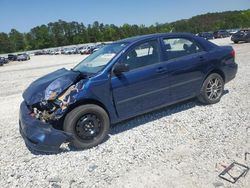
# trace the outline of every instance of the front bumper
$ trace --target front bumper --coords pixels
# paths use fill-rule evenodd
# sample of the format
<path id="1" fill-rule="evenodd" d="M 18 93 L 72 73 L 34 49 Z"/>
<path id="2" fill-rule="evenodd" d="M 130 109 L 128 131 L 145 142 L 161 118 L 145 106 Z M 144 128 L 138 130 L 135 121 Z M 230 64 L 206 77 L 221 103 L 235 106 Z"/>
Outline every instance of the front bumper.
<path id="1" fill-rule="evenodd" d="M 19 122 L 19 127 L 20 133 L 24 139 L 25 143 L 27 147 L 33 150 L 41 152 L 58 152 L 60 147 L 63 142 L 70 141 L 71 137 L 71 134 L 56 129 L 52 127 L 52 125 L 43 122 L 35 118 L 30 115 L 30 111 L 27 106 L 25 102 L 22 102 L 20 107 Z"/>

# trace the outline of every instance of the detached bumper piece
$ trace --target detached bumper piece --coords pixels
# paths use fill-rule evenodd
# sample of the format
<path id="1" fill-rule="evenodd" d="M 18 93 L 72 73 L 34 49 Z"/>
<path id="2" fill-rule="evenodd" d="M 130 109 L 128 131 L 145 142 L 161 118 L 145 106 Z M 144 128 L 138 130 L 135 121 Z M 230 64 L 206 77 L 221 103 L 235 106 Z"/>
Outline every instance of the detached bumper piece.
<path id="1" fill-rule="evenodd" d="M 239 163 L 235 162 L 234 162 L 230 165 L 219 174 L 219 177 L 227 181 L 232 183 L 236 183 L 241 177 L 245 177 L 249 170 L 249 167 Z"/>
<path id="2" fill-rule="evenodd" d="M 58 130 L 54 128 L 50 124 L 42 122 L 43 121 L 38 120 L 30 115 L 30 111 L 27 106 L 25 102 L 22 102 L 20 108 L 19 127 L 20 133 L 24 139 L 26 146 L 32 150 L 40 152 L 45 152 L 54 153 L 58 152 L 60 147 L 62 143 L 70 140 L 71 139 L 71 135 L 70 134 L 63 131 Z"/>

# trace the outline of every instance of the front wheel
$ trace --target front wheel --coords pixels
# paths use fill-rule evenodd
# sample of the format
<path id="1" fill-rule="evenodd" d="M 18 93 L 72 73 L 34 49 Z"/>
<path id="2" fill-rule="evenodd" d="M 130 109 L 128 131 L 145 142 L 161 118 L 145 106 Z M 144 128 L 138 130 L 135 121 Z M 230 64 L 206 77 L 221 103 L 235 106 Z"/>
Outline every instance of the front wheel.
<path id="1" fill-rule="evenodd" d="M 222 77 L 218 74 L 216 73 L 212 73 L 207 77 L 202 86 L 200 94 L 198 97 L 198 99 L 201 103 L 206 104 L 214 104 L 220 101 L 221 98 L 223 94 L 224 88 L 224 81 Z"/>
<path id="2" fill-rule="evenodd" d="M 86 104 L 88 105 L 84 105 L 77 107 L 67 114 L 64 121 L 63 128 L 65 131 L 71 133 L 73 136 L 72 142 L 75 147 L 79 149 L 85 149 L 93 147 L 103 142 L 104 140 L 107 136 L 109 131 L 110 125 L 109 117 L 108 116 L 105 110 L 99 106 L 91 104 Z"/>

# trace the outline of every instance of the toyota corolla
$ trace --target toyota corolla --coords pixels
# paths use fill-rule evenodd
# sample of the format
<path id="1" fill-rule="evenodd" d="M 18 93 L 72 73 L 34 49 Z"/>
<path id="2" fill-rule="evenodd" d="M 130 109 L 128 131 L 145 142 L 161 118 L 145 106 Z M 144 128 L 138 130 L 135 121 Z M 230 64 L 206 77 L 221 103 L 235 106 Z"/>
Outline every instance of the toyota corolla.
<path id="1" fill-rule="evenodd" d="M 218 46 L 200 37 L 183 33 L 168 33 L 164 34 L 155 34 L 133 37 L 117 41 L 103 47 L 89 56 L 70 70 L 61 69 L 44 76 L 33 82 L 23 93 L 23 101 L 20 107 L 20 132 L 29 148 L 40 151 L 51 152 L 57 152 L 63 142 L 72 142 L 77 148 L 84 149 L 93 147 L 104 141 L 108 134 L 111 125 L 138 115 L 195 97 L 204 104 L 213 104 L 219 102 L 223 94 L 225 84 L 235 77 L 237 70 L 237 65 L 235 61 L 235 52 L 231 46 Z"/>

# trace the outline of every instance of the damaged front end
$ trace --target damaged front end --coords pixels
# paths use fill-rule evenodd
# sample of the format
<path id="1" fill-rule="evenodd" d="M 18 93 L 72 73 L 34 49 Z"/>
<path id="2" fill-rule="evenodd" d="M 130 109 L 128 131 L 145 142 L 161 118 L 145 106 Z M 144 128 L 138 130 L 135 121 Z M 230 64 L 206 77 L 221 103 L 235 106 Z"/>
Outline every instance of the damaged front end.
<path id="1" fill-rule="evenodd" d="M 87 76 L 83 75 L 79 72 L 70 71 L 65 69 L 61 69 L 39 79 L 35 81 L 27 88 L 23 94 L 24 101 L 21 105 L 20 110 L 20 132 L 25 140 L 26 145 L 27 145 L 34 150 L 40 151 L 51 152 L 55 152 L 59 149 L 61 144 L 71 139 L 71 135 L 59 129 L 54 127 L 65 114 L 69 106 L 77 101 L 80 93 L 84 88 Z"/>
<path id="2" fill-rule="evenodd" d="M 45 97 L 41 101 L 37 103 L 32 105 L 32 113 L 31 115 L 40 120 L 44 122 L 52 123 L 55 121 L 59 120 L 65 113 L 67 109 L 71 104 L 75 103 L 77 98 L 80 91 L 84 89 L 84 80 L 81 80 L 75 84 L 72 85 L 65 89 L 65 86 L 67 86 L 70 84 L 65 84 L 61 79 L 57 79 L 48 86 L 45 91 Z"/>

